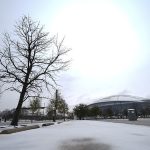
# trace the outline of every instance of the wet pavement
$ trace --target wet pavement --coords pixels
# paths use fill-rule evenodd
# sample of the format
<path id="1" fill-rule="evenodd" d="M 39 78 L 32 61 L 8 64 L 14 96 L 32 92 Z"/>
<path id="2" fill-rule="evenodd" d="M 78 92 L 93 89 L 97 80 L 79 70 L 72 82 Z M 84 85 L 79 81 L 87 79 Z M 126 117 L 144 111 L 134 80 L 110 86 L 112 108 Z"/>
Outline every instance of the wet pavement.
<path id="1" fill-rule="evenodd" d="M 138 118 L 137 121 L 130 121 L 127 119 L 111 119 L 99 120 L 102 121 L 110 122 L 117 123 L 123 123 L 128 124 L 139 125 L 150 126 L 150 118 Z"/>

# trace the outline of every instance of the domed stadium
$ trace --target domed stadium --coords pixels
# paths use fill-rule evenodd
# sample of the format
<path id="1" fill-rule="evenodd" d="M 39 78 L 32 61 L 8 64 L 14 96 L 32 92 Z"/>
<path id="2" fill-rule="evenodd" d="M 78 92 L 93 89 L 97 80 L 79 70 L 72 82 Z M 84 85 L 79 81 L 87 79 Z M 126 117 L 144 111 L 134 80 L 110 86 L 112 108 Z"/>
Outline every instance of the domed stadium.
<path id="1" fill-rule="evenodd" d="M 125 115 L 126 117 L 127 115 L 127 110 L 130 109 L 135 109 L 136 112 L 138 116 L 140 116 L 144 113 L 143 112 L 147 110 L 149 114 L 150 112 L 150 99 L 148 99 L 140 97 L 128 95 L 115 95 L 111 96 L 96 100 L 98 102 L 93 103 L 87 106 L 90 108 L 94 107 L 96 106 L 100 108 L 104 115 L 108 110 L 111 111 L 113 116 L 119 116 L 121 117 Z"/>
<path id="2" fill-rule="evenodd" d="M 114 95 L 112 96 L 111 96 L 100 99 L 100 101 L 140 101 L 146 99 L 144 98 L 135 96 L 127 95 Z"/>

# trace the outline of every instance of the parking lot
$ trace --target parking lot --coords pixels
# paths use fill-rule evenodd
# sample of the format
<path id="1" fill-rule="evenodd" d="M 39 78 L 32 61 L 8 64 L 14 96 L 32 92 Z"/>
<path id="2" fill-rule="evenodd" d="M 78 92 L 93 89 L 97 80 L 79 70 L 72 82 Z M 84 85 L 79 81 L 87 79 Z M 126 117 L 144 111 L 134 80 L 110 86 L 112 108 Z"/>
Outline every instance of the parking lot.
<path id="1" fill-rule="evenodd" d="M 137 121 L 130 121 L 127 119 L 110 119 L 100 120 L 103 121 L 117 123 L 123 123 L 128 124 L 139 125 L 150 126 L 150 118 L 138 118 Z"/>

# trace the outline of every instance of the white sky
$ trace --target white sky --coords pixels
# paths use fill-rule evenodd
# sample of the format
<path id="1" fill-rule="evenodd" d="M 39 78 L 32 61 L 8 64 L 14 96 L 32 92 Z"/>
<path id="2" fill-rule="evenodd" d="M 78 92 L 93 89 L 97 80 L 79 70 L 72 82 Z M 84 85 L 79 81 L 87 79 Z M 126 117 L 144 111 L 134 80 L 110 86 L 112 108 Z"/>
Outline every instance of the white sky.
<path id="1" fill-rule="evenodd" d="M 150 2 L 145 0 L 128 0 L 124 1 L 114 0 L 46 0 L 39 1 L 35 0 L 24 0 L 21 1 L 17 0 L 11 1 L 5 0 L 0 0 L 0 17 L 1 21 L 0 28 L 0 32 L 9 31 L 11 30 L 16 20 L 24 14 L 30 15 L 33 19 L 40 20 L 41 24 L 45 24 L 46 29 L 52 34 L 57 34 L 61 37 L 65 36 L 65 46 L 72 48 L 72 50 L 67 58 L 72 58 L 72 62 L 70 65 L 70 69 L 62 74 L 59 80 L 61 92 L 71 106 L 82 102 L 91 103 L 93 99 L 116 94 L 121 92 L 126 91 L 132 95 L 142 96 L 146 97 L 150 95 L 150 77 L 149 79 L 150 73 L 149 69 L 150 65 L 149 59 L 150 53 L 149 37 L 150 33 L 149 28 L 150 23 L 149 18 L 150 12 L 149 10 Z M 7 93 L 1 97 L 0 104 L 0 110 L 9 107 L 15 107 L 18 97 Z"/>

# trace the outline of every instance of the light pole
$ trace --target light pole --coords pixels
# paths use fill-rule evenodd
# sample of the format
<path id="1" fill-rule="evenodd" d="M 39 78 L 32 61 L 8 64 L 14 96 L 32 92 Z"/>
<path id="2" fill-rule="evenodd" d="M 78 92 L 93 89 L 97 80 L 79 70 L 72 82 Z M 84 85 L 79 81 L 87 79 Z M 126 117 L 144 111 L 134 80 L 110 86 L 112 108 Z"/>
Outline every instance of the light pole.
<path id="1" fill-rule="evenodd" d="M 52 114 L 53 118 L 53 122 L 57 121 L 56 120 L 55 115 L 55 107 L 53 107 L 53 116 Z"/>

